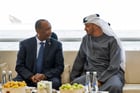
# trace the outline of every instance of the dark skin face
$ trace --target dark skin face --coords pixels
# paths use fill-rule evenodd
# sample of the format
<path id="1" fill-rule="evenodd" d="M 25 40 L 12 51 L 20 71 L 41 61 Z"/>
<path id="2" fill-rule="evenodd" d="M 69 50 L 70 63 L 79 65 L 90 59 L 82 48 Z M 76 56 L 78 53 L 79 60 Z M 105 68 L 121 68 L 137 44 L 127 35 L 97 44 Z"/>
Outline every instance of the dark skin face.
<path id="1" fill-rule="evenodd" d="M 41 27 L 37 29 L 36 30 L 38 39 L 41 41 L 46 40 L 51 36 L 51 24 L 47 21 L 42 21 L 41 23 Z"/>

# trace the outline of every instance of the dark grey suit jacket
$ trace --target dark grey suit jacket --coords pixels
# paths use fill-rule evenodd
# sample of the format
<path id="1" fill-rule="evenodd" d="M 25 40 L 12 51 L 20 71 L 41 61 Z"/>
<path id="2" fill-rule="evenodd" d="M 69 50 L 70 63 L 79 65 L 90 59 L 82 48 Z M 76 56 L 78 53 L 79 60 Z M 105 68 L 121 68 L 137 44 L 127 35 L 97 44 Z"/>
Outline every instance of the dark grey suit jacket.
<path id="1" fill-rule="evenodd" d="M 32 82 L 30 81 L 30 77 L 35 74 L 36 74 L 36 62 L 37 44 L 36 37 L 31 37 L 33 38 L 30 38 L 20 42 L 20 47 L 17 57 L 17 61 L 15 70 L 16 70 L 18 74 L 16 78 L 13 80 L 21 80 L 19 81 L 23 80 L 27 82 L 26 83 L 29 85 L 32 85 Z M 43 64 L 43 69 L 42 73 L 46 75 L 47 79 L 55 78 L 53 77 L 60 79 L 61 81 L 61 77 L 60 77 L 64 69 L 64 60 L 63 55 L 62 44 L 58 41 L 54 39 L 50 38 L 51 39 L 46 40 L 44 53 Z"/>

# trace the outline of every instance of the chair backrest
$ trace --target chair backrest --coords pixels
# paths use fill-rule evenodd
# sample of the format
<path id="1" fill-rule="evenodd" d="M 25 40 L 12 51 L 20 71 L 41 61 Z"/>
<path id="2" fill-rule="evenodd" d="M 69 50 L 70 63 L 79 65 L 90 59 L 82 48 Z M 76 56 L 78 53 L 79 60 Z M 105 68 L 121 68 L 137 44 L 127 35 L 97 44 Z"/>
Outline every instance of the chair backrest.
<path id="1" fill-rule="evenodd" d="M 135 84 L 140 83 L 140 51 L 136 50 L 137 51 L 126 51 L 126 62 L 125 77 L 126 83 L 129 83 L 127 84 L 132 83 L 130 84 L 134 83 Z"/>
<path id="2" fill-rule="evenodd" d="M 10 69 L 12 72 L 12 77 L 14 78 L 17 74 L 15 70 L 16 60 L 17 55 L 17 51 L 0 51 L 0 75 L 2 72 L 2 70 L 6 70 L 8 72 Z M 1 78 L 1 75 L 0 77 Z M 1 79 L 0 80 L 1 82 Z"/>

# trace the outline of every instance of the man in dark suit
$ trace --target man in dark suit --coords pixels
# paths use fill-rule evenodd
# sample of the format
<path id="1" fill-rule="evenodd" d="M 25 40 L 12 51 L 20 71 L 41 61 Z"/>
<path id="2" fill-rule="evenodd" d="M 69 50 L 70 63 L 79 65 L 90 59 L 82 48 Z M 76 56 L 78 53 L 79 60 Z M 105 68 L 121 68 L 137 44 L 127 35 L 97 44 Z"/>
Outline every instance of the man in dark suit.
<path id="1" fill-rule="evenodd" d="M 44 80 L 52 81 L 52 86 L 54 89 L 58 89 L 61 84 L 61 75 L 64 69 L 64 61 L 62 48 L 62 44 L 58 41 L 52 38 L 50 38 L 51 36 L 51 25 L 48 20 L 43 19 L 41 19 L 37 21 L 35 25 L 35 29 L 37 33 L 37 35 L 31 38 L 24 40 L 20 42 L 20 48 L 17 57 L 17 61 L 15 70 L 16 70 L 18 74 L 16 78 L 14 78 L 14 80 L 19 81 L 26 81 L 27 85 L 30 86 L 36 86 L 37 82 Z M 38 56 L 40 55 L 39 52 L 40 46 L 41 48 L 40 42 L 44 43 L 43 47 L 44 47 L 42 60 L 42 64 L 41 61 L 38 65 Z M 40 66 L 42 67 L 39 67 Z"/>

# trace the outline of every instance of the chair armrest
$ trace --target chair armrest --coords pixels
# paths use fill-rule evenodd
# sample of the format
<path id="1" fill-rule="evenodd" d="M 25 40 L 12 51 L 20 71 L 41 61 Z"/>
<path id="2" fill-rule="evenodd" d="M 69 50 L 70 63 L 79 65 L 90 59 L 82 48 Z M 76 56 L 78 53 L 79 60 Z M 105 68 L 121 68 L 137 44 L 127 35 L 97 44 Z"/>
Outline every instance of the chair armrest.
<path id="1" fill-rule="evenodd" d="M 71 82 L 70 81 L 70 65 L 69 64 L 65 64 L 63 74 L 62 72 L 61 78 L 62 84 L 67 83 Z"/>

